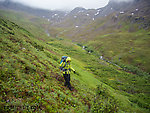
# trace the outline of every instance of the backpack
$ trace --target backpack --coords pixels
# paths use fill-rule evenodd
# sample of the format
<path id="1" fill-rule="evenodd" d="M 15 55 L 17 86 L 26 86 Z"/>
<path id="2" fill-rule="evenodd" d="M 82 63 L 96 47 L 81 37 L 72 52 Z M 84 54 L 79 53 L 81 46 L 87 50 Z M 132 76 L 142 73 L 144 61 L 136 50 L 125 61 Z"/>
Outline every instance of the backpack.
<path id="1" fill-rule="evenodd" d="M 66 62 L 67 56 L 62 56 L 60 63 L 61 64 L 63 62 L 65 62 L 65 66 L 63 68 L 61 65 L 60 70 L 64 70 L 62 69 L 66 66 Z"/>

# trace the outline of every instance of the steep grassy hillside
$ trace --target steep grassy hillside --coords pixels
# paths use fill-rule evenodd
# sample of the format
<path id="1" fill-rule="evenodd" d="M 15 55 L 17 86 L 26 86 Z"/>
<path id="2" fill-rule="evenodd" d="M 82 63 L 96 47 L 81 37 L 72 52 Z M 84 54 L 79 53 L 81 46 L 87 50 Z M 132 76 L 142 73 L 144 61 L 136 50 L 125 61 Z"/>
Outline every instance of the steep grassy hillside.
<path id="1" fill-rule="evenodd" d="M 69 40 L 64 39 L 61 37 L 54 38 L 46 36 L 45 29 L 45 20 L 40 20 L 42 28 L 36 27 L 38 25 L 34 20 L 34 24 L 28 20 L 29 15 L 25 16 L 21 15 L 19 20 L 17 22 L 12 16 L 16 17 L 19 14 L 11 12 L 13 15 L 7 15 L 2 11 L 0 19 L 0 56 L 1 60 L 0 65 L 0 83 L 1 87 L 0 92 L 0 112 L 69 112 L 74 112 L 72 113 L 81 112 L 106 112 L 104 113 L 113 112 L 125 112 L 148 113 L 150 105 L 149 90 L 149 84 L 150 76 L 146 73 L 141 72 L 142 74 L 138 75 L 124 71 L 124 69 L 99 58 L 99 53 L 95 52 L 89 53 L 90 48 L 82 49 L 82 47 L 77 44 L 73 43 Z M 64 81 L 61 73 L 59 69 L 60 58 L 64 55 L 70 56 L 72 59 L 72 67 L 76 70 L 76 74 L 71 73 L 71 83 L 74 91 L 70 91 L 67 87 L 64 86 Z M 22 20 L 27 22 L 21 22 Z M 32 29 L 30 33 L 30 28 Z M 37 30 L 37 32 L 32 32 Z"/>
<path id="2" fill-rule="evenodd" d="M 23 12 L 19 12 L 4 10 L 0 10 L 0 16 L 4 17 L 13 21 L 14 22 L 15 22 L 20 26 L 21 26 L 32 33 L 32 36 L 33 34 L 36 38 L 40 39 L 40 37 L 45 37 L 44 40 L 46 37 L 46 32 L 48 32 L 48 27 L 51 23 L 46 19 L 44 19 L 37 17 L 34 16 Z"/>
<path id="3" fill-rule="evenodd" d="M 79 86 L 76 87 L 72 93 L 67 88 L 63 86 L 63 80 L 59 68 L 58 70 L 59 64 L 59 59 L 63 54 L 60 55 L 61 51 L 43 42 L 36 40 L 28 31 L 12 22 L 2 18 L 0 19 L 1 25 L 1 82 L 1 112 L 12 111 L 38 111 L 49 112 L 49 111 L 53 112 L 58 111 L 56 112 L 67 111 L 79 111 L 81 112 L 89 110 L 88 103 L 88 99 L 80 95 L 88 94 L 89 98 L 92 98 L 93 92 L 87 88 L 82 84 L 83 89 L 79 89 Z M 86 90 L 83 92 L 79 92 L 79 90 Z M 77 86 L 78 81 L 74 80 Z"/>

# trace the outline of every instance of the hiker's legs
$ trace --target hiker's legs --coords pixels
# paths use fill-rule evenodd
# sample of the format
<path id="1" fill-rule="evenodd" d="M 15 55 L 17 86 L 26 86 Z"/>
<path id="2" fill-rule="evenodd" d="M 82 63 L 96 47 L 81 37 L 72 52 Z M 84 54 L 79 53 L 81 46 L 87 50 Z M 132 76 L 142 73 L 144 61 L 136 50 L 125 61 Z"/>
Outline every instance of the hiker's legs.
<path id="1" fill-rule="evenodd" d="M 71 91 L 72 89 L 71 90 L 70 78 L 70 74 L 68 74 L 67 80 L 68 78 L 67 83 L 68 87 Z"/>
<path id="2" fill-rule="evenodd" d="M 65 82 L 64 85 L 67 86 L 67 74 L 63 74 Z"/>
<path id="3" fill-rule="evenodd" d="M 67 84 L 67 87 L 71 90 L 70 78 L 70 74 L 64 74 L 65 83 L 65 87 Z"/>

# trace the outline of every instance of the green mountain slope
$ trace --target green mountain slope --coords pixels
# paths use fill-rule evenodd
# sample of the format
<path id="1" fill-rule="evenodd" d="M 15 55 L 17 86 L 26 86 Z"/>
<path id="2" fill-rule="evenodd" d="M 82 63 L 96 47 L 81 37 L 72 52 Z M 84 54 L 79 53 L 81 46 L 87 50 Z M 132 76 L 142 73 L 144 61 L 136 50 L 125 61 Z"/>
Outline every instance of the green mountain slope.
<path id="1" fill-rule="evenodd" d="M 45 32 L 45 20 L 41 20 L 37 23 L 36 21 L 32 22 L 32 18 L 39 19 L 35 17 L 27 16 L 20 15 L 18 21 L 12 16 L 16 17 L 19 14 L 11 12 L 12 15 L 7 15 L 5 12 L 1 11 L 0 24 L 0 44 L 1 48 L 0 53 L 1 60 L 0 65 L 0 83 L 1 87 L 0 92 L 0 111 L 3 112 L 72 112 L 106 112 L 104 113 L 113 112 L 135 112 L 139 113 L 143 112 L 148 113 L 150 105 L 149 90 L 149 83 L 150 77 L 147 73 L 143 73 L 140 75 L 129 73 L 125 71 L 120 67 L 114 65 L 105 61 L 106 60 L 99 59 L 99 56 L 97 52 L 89 53 L 88 50 L 84 50 L 76 44 L 71 42 L 70 40 L 66 40 L 60 37 L 54 38 L 47 36 Z M 76 74 L 71 73 L 71 83 L 73 88 L 73 92 L 64 86 L 64 81 L 61 73 L 59 69 L 59 65 L 60 59 L 62 55 L 69 55 L 72 59 L 72 67 L 76 70 Z M 23 19 L 26 22 L 22 22 Z M 40 25 L 41 27 L 36 27 Z"/>
<path id="2" fill-rule="evenodd" d="M 96 16 L 94 20 L 93 21 L 91 17 L 89 22 L 85 20 L 87 19 L 84 19 L 86 15 L 87 14 L 81 15 L 77 13 L 73 15 L 79 15 L 78 18 L 73 18 L 73 16 L 68 18 L 64 21 L 60 23 L 56 26 L 53 28 L 57 27 L 62 28 L 62 32 L 60 33 L 59 34 L 60 30 L 58 30 L 58 35 L 62 37 L 70 39 L 83 45 L 93 49 L 93 51 L 96 51 L 100 53 L 105 59 L 110 60 L 113 62 L 117 62 L 119 65 L 123 65 L 119 63 L 122 63 L 133 67 L 137 67 L 142 70 L 149 73 L 150 71 L 150 56 L 149 46 L 150 38 L 150 23 L 149 19 L 150 4 L 148 0 L 136 0 L 132 3 L 125 4 L 123 1 L 123 3 L 119 3 L 111 2 L 111 0 L 110 1 L 106 7 L 102 8 L 102 12 L 98 12 L 100 17 Z M 83 17 L 83 22 L 82 21 L 81 17 L 82 19 Z M 112 9 L 116 9 L 115 11 Z"/>
<path id="3" fill-rule="evenodd" d="M 150 38 L 149 33 L 150 35 L 149 28 L 150 30 L 148 18 L 145 18 L 145 20 L 140 20 L 144 17 L 131 17 L 130 15 L 126 15 L 115 17 L 115 14 L 112 15 L 106 17 L 108 18 L 101 18 L 89 24 L 83 28 L 72 28 L 68 30 L 62 34 L 60 34 L 60 36 L 71 39 L 74 41 L 78 42 L 83 45 L 91 48 L 95 51 L 99 52 L 101 56 L 102 55 L 107 59 L 115 62 L 119 62 L 137 67 L 144 71 L 149 72 L 150 72 L 150 67 L 149 65 L 150 61 L 149 57 L 150 55 L 149 46 Z"/>

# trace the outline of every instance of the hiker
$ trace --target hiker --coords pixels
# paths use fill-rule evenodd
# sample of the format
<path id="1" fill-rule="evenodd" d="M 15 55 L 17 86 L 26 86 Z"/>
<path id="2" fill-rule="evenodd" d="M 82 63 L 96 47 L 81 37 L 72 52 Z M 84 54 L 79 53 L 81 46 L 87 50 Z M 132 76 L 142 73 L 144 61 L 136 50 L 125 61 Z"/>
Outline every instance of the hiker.
<path id="1" fill-rule="evenodd" d="M 70 61 L 71 63 L 71 58 L 69 57 L 63 58 L 66 60 L 63 60 L 60 64 L 60 68 L 63 72 L 63 74 L 65 81 L 64 85 L 66 86 L 72 91 L 71 85 L 70 82 L 70 73 L 72 70 L 75 74 L 75 70 L 71 67 Z"/>

